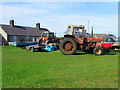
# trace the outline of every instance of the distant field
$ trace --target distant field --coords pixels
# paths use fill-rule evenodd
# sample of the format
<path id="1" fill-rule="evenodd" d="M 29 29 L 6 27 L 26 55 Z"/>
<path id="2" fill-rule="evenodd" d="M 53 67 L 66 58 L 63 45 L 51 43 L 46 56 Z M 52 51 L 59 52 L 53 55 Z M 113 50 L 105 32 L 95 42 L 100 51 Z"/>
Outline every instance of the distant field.
<path id="1" fill-rule="evenodd" d="M 3 72 L 3 80 L 2 87 L 5 88 L 117 88 L 118 86 L 118 56 L 116 55 L 106 55 L 96 56 L 92 54 L 84 54 L 84 53 L 80 55 L 62 55 L 60 51 L 48 52 L 32 52 L 19 48 L 18 48 L 11 46 L 3 46 L 3 58 L 2 62 Z"/>

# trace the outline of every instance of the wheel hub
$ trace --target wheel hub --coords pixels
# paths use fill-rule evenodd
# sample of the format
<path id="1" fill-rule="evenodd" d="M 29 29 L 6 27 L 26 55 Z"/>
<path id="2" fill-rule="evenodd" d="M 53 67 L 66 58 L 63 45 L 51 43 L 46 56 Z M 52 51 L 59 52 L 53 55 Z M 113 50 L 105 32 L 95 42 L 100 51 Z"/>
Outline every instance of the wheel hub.
<path id="1" fill-rule="evenodd" d="M 65 46 L 65 50 L 68 51 L 69 51 L 73 48 L 73 44 L 71 43 L 67 43 Z"/>
<path id="2" fill-rule="evenodd" d="M 97 49 L 96 52 L 98 54 L 102 53 L 101 52 L 101 50 Z"/>

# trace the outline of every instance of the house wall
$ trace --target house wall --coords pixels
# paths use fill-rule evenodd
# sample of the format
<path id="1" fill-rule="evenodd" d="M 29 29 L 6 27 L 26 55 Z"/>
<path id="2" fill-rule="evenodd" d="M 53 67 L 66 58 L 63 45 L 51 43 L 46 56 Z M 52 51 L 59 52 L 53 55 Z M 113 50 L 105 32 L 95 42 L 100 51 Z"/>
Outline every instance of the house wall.
<path id="1" fill-rule="evenodd" d="M 8 37 L 6 32 L 0 27 L 0 31 L 1 37 L 0 38 L 3 40 L 0 40 L 2 44 L 8 44 L 7 40 L 8 42 Z"/>

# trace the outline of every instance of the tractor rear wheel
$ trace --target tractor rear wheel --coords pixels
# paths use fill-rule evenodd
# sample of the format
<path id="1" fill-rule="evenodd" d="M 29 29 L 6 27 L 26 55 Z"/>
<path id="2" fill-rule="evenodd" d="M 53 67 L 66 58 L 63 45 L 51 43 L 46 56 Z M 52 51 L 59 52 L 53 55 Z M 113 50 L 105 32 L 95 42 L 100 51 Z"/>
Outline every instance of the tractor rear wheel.
<path id="1" fill-rule="evenodd" d="M 71 38 L 66 38 L 62 40 L 59 47 L 61 52 L 65 55 L 71 55 L 75 54 L 75 52 L 77 49 L 77 43 Z"/>
<path id="2" fill-rule="evenodd" d="M 95 47 L 93 51 L 94 54 L 97 55 L 102 55 L 103 53 L 103 49 L 100 47 Z"/>

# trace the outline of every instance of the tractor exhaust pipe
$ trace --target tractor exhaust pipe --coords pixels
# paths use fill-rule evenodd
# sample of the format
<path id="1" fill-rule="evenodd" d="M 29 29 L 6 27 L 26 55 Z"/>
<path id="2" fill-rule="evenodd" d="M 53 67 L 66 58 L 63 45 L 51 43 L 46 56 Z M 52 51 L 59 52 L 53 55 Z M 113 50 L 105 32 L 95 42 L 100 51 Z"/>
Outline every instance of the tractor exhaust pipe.
<path id="1" fill-rule="evenodd" d="M 91 38 L 93 38 L 93 25 L 92 27 L 91 34 Z"/>

